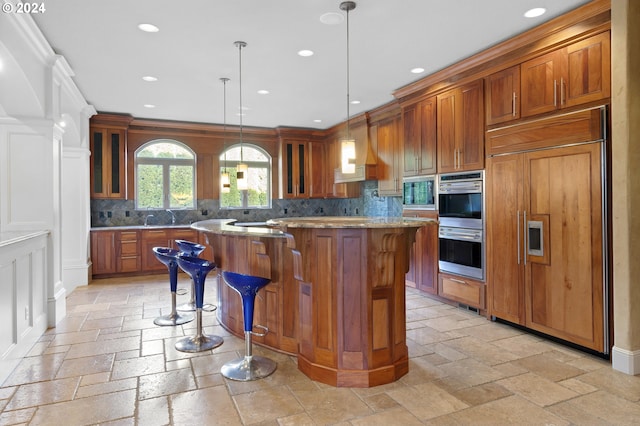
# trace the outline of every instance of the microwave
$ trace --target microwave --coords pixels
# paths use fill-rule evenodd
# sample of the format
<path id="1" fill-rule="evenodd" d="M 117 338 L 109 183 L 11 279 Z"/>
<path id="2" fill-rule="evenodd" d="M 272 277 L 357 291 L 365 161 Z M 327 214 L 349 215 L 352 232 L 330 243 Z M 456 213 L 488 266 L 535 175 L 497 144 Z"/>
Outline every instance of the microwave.
<path id="1" fill-rule="evenodd" d="M 429 175 L 427 176 L 423 176 L 407 177 L 403 179 L 403 207 L 410 209 L 424 209 L 437 210 L 437 184 L 435 175 Z"/>

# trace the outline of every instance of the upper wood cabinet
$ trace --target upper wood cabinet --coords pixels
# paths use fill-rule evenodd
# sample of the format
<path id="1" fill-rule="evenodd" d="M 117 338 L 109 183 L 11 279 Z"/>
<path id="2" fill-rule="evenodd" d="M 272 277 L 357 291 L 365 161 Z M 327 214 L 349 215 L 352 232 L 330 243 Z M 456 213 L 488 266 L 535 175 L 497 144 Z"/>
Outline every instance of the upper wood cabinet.
<path id="1" fill-rule="evenodd" d="M 483 80 L 477 80 L 437 95 L 437 169 L 439 173 L 482 169 L 484 165 L 484 143 Z"/>
<path id="2" fill-rule="evenodd" d="M 485 103 L 486 121 L 487 125 L 492 125 L 520 118 L 520 65 L 517 65 L 488 76 L 485 80 Z"/>
<path id="3" fill-rule="evenodd" d="M 378 191 L 381 196 L 397 196 L 402 195 L 401 154 L 401 145 L 399 136 L 400 116 L 381 121 L 376 125 L 378 161 L 377 163 Z"/>
<path id="4" fill-rule="evenodd" d="M 437 120 L 436 113 L 436 97 L 435 96 L 420 102 L 404 107 L 402 113 L 403 139 L 404 154 L 403 169 L 403 176 L 412 176 L 430 174 L 435 174 L 437 170 L 436 159 L 436 124 Z"/>
<path id="5" fill-rule="evenodd" d="M 297 198 L 323 198 L 327 196 L 327 175 L 325 145 L 321 142 L 314 142 L 307 139 L 281 139 L 280 159 L 281 163 L 281 197 L 290 199 Z"/>
<path id="6" fill-rule="evenodd" d="M 522 116 L 524 117 L 556 110 L 610 97 L 611 72 L 610 55 L 610 32 L 604 32 L 521 64 Z"/>
<path id="7" fill-rule="evenodd" d="M 125 167 L 125 148 L 126 150 L 125 130 L 108 128 L 104 127 L 92 126 L 91 129 L 90 142 L 91 160 L 90 164 L 91 198 L 108 198 L 125 199 L 126 195 L 125 176 L 126 172 Z"/>

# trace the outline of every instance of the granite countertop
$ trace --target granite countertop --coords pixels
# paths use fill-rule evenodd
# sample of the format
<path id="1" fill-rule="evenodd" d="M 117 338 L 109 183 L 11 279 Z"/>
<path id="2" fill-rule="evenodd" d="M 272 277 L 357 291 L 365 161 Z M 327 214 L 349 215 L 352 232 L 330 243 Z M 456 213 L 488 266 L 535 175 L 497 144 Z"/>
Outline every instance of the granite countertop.
<path id="1" fill-rule="evenodd" d="M 0 247 L 8 246 L 23 241 L 43 235 L 49 234 L 49 231 L 45 230 L 39 230 L 35 231 L 18 231 L 0 232 Z"/>
<path id="2" fill-rule="evenodd" d="M 190 227 L 199 231 L 225 235 L 242 235 L 263 237 L 284 238 L 285 234 L 279 230 L 266 227 L 250 226 L 246 226 L 249 222 L 242 223 L 238 226 L 233 224 L 237 220 L 233 219 L 210 219 L 193 223 Z M 262 225 L 262 222 L 254 222 L 258 225 Z"/>
<path id="3" fill-rule="evenodd" d="M 113 226 L 93 227 L 89 230 L 94 231 L 108 231 L 123 230 L 127 230 L 164 229 L 168 228 L 173 229 L 187 229 L 191 227 L 191 224 L 184 224 L 174 225 L 168 224 L 166 225 L 135 225 Z"/>
<path id="4" fill-rule="evenodd" d="M 293 228 L 387 228 L 410 227 L 421 227 L 430 224 L 435 224 L 439 223 L 435 219 L 421 218 L 397 217 L 350 217 L 329 216 L 325 217 L 297 217 L 272 219 L 267 221 L 267 225 L 278 226 L 283 226 Z"/>

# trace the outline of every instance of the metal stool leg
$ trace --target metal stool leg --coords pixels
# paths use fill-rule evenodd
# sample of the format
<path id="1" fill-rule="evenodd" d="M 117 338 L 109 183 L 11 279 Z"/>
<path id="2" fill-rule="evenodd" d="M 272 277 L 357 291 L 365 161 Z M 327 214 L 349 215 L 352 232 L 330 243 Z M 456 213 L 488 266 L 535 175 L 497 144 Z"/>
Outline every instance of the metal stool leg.
<path id="1" fill-rule="evenodd" d="M 245 343 L 245 356 L 228 362 L 223 365 L 221 369 L 221 374 L 228 379 L 240 381 L 250 381 L 260 379 L 268 376 L 276 370 L 277 366 L 276 362 L 268 358 L 260 356 L 254 356 L 252 353 L 252 335 L 265 336 L 269 330 L 265 327 L 261 326 L 255 326 L 255 327 L 264 329 L 264 333 L 257 333 L 253 332 L 253 313 L 255 301 L 255 296 L 258 290 L 267 284 L 270 280 L 263 278 L 227 272 L 223 272 L 223 279 L 235 290 L 241 295 L 243 304 L 243 312 Z"/>
<path id="2" fill-rule="evenodd" d="M 186 337 L 176 342 L 175 347 L 177 351 L 193 353 L 212 349 L 219 346 L 223 343 L 223 339 L 219 336 L 208 336 L 204 334 L 202 324 L 202 318 L 204 286 L 207 273 L 216 267 L 205 260 L 193 257 L 184 257 L 180 256 L 178 260 L 181 267 L 192 276 L 196 291 L 195 298 L 196 309 L 195 313 L 196 321 L 196 335 L 192 337 Z"/>
<path id="3" fill-rule="evenodd" d="M 182 315 L 177 313 L 176 306 L 176 297 L 177 279 L 178 267 L 176 257 L 177 253 L 168 248 L 154 248 L 154 253 L 159 260 L 167 265 L 169 272 L 171 295 L 171 312 L 167 315 L 158 317 L 154 319 L 154 324 L 160 326 L 172 326 L 181 325 L 193 321 L 194 318 L 192 314 L 186 314 Z"/>

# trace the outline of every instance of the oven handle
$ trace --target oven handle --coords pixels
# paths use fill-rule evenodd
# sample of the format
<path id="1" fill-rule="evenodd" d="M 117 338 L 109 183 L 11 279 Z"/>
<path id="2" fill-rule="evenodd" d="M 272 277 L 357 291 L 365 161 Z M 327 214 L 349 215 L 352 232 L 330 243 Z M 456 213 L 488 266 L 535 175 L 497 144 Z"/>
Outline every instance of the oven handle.
<path id="1" fill-rule="evenodd" d="M 482 236 L 475 233 L 474 234 L 464 233 L 445 231 L 439 231 L 439 238 L 456 240 L 461 241 L 482 242 Z"/>

